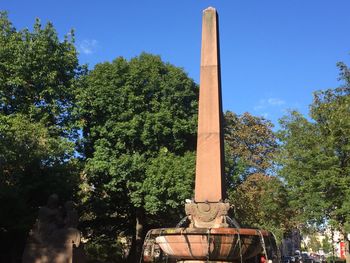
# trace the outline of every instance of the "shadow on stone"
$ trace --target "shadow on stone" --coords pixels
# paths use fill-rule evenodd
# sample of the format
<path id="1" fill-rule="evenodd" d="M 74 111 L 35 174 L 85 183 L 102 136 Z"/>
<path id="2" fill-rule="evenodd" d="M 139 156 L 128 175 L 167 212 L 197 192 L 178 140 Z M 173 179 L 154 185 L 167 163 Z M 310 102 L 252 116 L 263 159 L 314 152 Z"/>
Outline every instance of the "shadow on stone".
<path id="1" fill-rule="evenodd" d="M 45 205 L 39 209 L 38 218 L 29 234 L 23 255 L 22 262 L 27 263 L 82 263 L 86 262 L 83 247 L 80 245 L 81 235 L 77 228 L 79 218 L 73 202 L 69 201 L 65 203 L 63 208 L 59 206 L 59 200 L 58 195 L 54 194 L 49 197 L 46 207 Z"/>

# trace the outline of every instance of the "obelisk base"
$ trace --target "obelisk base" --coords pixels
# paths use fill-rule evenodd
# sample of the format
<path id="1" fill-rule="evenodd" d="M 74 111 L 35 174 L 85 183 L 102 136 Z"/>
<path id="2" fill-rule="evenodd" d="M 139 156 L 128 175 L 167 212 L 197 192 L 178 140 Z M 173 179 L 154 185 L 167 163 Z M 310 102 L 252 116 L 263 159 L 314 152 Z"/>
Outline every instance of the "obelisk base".
<path id="1" fill-rule="evenodd" d="M 229 203 L 219 202 L 212 203 L 206 202 L 197 202 L 191 203 L 185 205 L 185 210 L 190 222 L 189 228 L 225 228 L 229 226 L 226 219 L 230 207 Z"/>

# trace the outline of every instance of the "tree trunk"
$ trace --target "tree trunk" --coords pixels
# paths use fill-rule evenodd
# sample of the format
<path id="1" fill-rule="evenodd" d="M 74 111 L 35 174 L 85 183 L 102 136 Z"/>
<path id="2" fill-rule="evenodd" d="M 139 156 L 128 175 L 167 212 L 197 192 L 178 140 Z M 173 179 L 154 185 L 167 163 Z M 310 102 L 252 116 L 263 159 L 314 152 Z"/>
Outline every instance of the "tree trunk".
<path id="1" fill-rule="evenodd" d="M 144 218 L 144 210 L 141 208 L 136 208 L 135 219 L 135 233 L 132 239 L 132 242 L 127 262 L 131 263 L 135 263 L 140 262 L 141 255 L 142 251 L 143 241 Z"/>
<path id="2" fill-rule="evenodd" d="M 345 247 L 346 259 L 346 263 L 350 263 L 350 249 L 349 251 L 350 247 L 350 241 L 345 238 Z"/>
<path id="3" fill-rule="evenodd" d="M 141 256 L 143 243 L 143 238 L 144 220 L 144 212 L 142 208 L 138 208 L 136 212 L 136 223 L 135 227 L 136 229 L 135 233 L 136 249 L 136 257 L 138 263 L 139 261 Z"/>
<path id="4" fill-rule="evenodd" d="M 136 248 L 135 235 L 133 235 L 131 242 L 129 253 L 127 257 L 127 263 L 135 263 L 136 261 Z"/>

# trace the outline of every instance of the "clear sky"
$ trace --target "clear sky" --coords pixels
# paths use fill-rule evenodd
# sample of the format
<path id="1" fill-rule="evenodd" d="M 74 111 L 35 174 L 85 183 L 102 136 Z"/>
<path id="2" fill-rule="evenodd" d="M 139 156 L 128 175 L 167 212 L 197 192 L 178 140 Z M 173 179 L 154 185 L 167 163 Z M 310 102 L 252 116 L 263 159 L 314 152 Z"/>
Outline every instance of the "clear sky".
<path id="1" fill-rule="evenodd" d="M 247 111 L 255 115 L 264 116 L 276 123 L 278 118 L 284 115 L 287 109 L 297 109 L 307 115 L 309 105 L 312 101 L 312 93 L 317 90 L 337 87 L 341 84 L 337 79 L 339 73 L 335 62 L 343 61 L 350 65 L 350 0 L 223 0 L 219 1 L 195 0 L 178 0 L 174 1 L 158 0 L 121 1 L 63 0 L 58 1 L 40 0 L 21 1 L 17 0 L 0 0 L 0 10 L 8 10 L 10 19 L 16 28 L 32 28 L 35 18 L 39 17 L 44 25 L 48 21 L 52 21 L 61 38 L 72 28 L 75 29 L 77 46 L 80 53 L 80 62 L 88 64 L 91 69 L 98 62 L 110 61 L 119 56 L 130 58 L 138 55 L 143 51 L 159 55 L 166 61 L 181 67 L 198 83 L 199 79 L 201 24 L 202 10 L 209 6 L 215 7 L 218 11 L 220 19 L 220 31 L 223 101 L 224 110 L 230 110 L 240 114 Z"/>

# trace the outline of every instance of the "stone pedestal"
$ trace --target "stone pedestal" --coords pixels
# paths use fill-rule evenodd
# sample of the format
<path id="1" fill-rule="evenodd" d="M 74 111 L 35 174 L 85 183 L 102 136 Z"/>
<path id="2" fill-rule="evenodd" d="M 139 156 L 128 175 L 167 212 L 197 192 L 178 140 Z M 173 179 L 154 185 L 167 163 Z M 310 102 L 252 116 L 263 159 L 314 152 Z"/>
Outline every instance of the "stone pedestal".
<path id="1" fill-rule="evenodd" d="M 195 203 L 185 204 L 185 210 L 187 215 L 190 221 L 189 227 L 194 228 L 224 228 L 229 226 L 226 221 L 226 217 L 230 207 L 229 203 L 218 202 L 216 203 Z"/>

